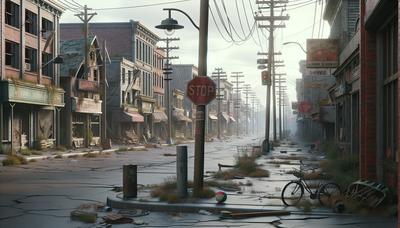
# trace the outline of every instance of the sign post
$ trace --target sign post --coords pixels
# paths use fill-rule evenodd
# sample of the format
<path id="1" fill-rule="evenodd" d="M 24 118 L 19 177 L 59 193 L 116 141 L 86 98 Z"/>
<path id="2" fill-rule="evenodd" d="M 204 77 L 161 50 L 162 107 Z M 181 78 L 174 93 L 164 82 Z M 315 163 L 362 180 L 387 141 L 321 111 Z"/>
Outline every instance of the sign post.
<path id="1" fill-rule="evenodd" d="M 204 147 L 205 131 L 206 105 L 213 100 L 216 96 L 216 85 L 212 79 L 206 76 L 198 76 L 193 79 L 188 83 L 187 88 L 186 94 L 189 99 L 196 105 L 196 118 L 195 145 L 195 153 L 194 176 L 194 185 L 193 194 L 195 197 L 199 196 L 203 188 L 204 172 Z M 208 7 L 203 7 L 205 11 L 208 11 Z"/>

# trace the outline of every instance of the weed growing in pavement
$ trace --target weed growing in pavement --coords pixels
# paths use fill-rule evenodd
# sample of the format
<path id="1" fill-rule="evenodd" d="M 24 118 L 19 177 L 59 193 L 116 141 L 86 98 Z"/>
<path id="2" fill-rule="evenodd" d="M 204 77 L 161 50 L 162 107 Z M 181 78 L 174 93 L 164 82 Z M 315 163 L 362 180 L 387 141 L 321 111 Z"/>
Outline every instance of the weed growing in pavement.
<path id="1" fill-rule="evenodd" d="M 256 162 L 256 160 L 257 156 L 250 156 L 246 154 L 244 154 L 244 155 L 236 157 L 236 161 L 235 168 L 222 171 L 215 173 L 213 177 L 217 179 L 223 179 L 227 180 L 229 179 L 233 179 L 245 176 L 252 177 L 268 177 L 270 176 L 270 172 L 268 170 L 262 169 L 257 166 L 259 166 Z"/>
<path id="2" fill-rule="evenodd" d="M 86 153 L 82 156 L 88 158 L 94 158 L 98 157 L 99 154 L 93 153 Z"/>
<path id="3" fill-rule="evenodd" d="M 10 166 L 23 165 L 28 164 L 28 162 L 24 157 L 15 155 L 8 155 L 2 162 L 3 166 Z"/>
<path id="4" fill-rule="evenodd" d="M 341 186 L 343 189 L 358 179 L 358 157 L 349 153 L 342 152 L 337 143 L 329 142 L 322 145 L 322 150 L 326 155 L 327 160 L 319 162 L 323 172 L 327 173 L 328 177 Z"/>
<path id="5" fill-rule="evenodd" d="M 205 186 L 199 193 L 196 197 L 189 197 L 185 199 L 180 199 L 177 194 L 176 190 L 177 186 L 176 179 L 174 178 L 167 178 L 162 184 L 149 186 L 151 189 L 150 195 L 155 198 L 158 197 L 160 201 L 165 201 L 169 203 L 176 203 L 185 201 L 186 202 L 195 202 L 196 198 L 211 198 L 215 196 L 215 192 L 209 187 L 221 188 L 221 189 L 225 188 L 229 188 L 232 190 L 236 190 L 241 188 L 237 184 L 233 182 L 213 181 L 206 181 L 204 184 Z M 189 181 L 188 184 L 188 188 L 193 188 L 193 182 Z"/>
<path id="6" fill-rule="evenodd" d="M 58 154 L 53 158 L 58 159 L 60 159 L 64 157 L 60 154 Z"/>
<path id="7" fill-rule="evenodd" d="M 296 206 L 301 209 L 304 211 L 302 212 L 311 212 L 314 207 L 316 207 L 316 205 L 312 202 L 309 200 L 301 200 Z"/>

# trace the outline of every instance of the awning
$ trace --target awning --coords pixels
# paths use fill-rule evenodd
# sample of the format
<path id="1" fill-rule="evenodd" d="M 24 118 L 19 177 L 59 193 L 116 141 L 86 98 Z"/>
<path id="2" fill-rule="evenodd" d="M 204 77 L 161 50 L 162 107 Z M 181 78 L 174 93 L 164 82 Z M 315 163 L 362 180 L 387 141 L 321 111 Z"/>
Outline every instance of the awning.
<path id="1" fill-rule="evenodd" d="M 153 118 L 155 123 L 163 122 L 167 122 L 168 118 L 166 114 L 163 112 L 154 112 L 153 114 Z"/>
<path id="2" fill-rule="evenodd" d="M 184 115 L 183 112 L 184 111 L 178 110 L 173 110 L 173 116 L 175 120 L 179 121 L 192 122 L 192 120 Z"/>
<path id="3" fill-rule="evenodd" d="M 212 120 L 218 120 L 218 117 L 216 115 L 210 114 L 209 113 L 209 118 Z"/>
<path id="4" fill-rule="evenodd" d="M 138 113 L 130 113 L 125 111 L 121 111 L 123 112 L 120 112 L 120 118 L 117 120 L 120 122 L 144 122 L 144 117 Z"/>
<path id="5" fill-rule="evenodd" d="M 230 117 L 229 116 L 227 113 L 222 112 L 221 115 L 225 120 L 227 122 L 229 122 Z"/>
<path id="6" fill-rule="evenodd" d="M 228 117 L 230 118 L 231 122 L 236 122 L 235 118 L 232 116 Z"/>

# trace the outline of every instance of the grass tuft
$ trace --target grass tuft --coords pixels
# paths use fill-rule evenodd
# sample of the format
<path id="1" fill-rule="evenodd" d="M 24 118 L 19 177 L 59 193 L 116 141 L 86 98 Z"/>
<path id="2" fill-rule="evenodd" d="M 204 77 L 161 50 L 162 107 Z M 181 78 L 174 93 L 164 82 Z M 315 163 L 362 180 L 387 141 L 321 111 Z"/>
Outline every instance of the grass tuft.
<path id="1" fill-rule="evenodd" d="M 23 165 L 28 164 L 28 162 L 24 157 L 15 155 L 8 155 L 5 160 L 2 161 L 3 166 L 10 166 Z"/>

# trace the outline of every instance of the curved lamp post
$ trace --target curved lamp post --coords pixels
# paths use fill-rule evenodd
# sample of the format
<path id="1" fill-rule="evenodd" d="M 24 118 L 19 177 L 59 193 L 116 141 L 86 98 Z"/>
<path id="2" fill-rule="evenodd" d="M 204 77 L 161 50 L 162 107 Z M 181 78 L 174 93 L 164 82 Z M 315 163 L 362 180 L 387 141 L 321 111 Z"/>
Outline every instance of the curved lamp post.
<path id="1" fill-rule="evenodd" d="M 207 75 L 207 57 L 208 35 L 208 26 L 209 0 L 200 0 L 200 24 L 198 27 L 193 21 L 188 14 L 181 10 L 174 8 L 166 8 L 162 10 L 168 10 L 168 18 L 162 21 L 160 25 L 156 26 L 156 28 L 163 29 L 169 32 L 178 29 L 182 29 L 184 26 L 178 24 L 176 20 L 171 17 L 171 11 L 179 12 L 185 15 L 196 29 L 199 30 L 199 44 L 198 73 L 199 77 Z M 203 188 L 204 172 L 204 160 L 205 138 L 206 105 L 197 105 L 196 110 L 195 150 L 194 165 L 194 185 L 193 196 L 199 196 Z"/>
<path id="2" fill-rule="evenodd" d="M 292 41 L 291 42 L 287 42 L 283 43 L 283 45 L 294 44 L 298 45 L 306 55 L 307 53 L 307 52 L 300 43 Z"/>

